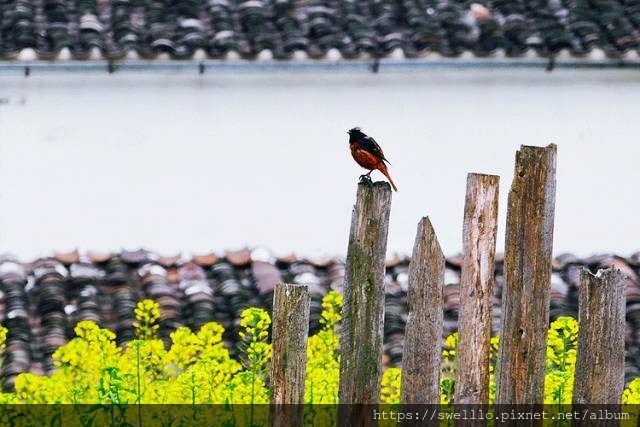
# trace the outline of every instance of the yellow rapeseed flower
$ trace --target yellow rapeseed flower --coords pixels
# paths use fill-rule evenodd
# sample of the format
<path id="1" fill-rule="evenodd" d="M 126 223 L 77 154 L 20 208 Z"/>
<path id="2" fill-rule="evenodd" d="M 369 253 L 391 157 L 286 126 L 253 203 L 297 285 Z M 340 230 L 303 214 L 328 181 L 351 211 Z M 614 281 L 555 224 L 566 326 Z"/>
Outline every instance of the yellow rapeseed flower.
<path id="1" fill-rule="evenodd" d="M 400 404 L 401 382 L 401 370 L 398 368 L 388 368 L 383 372 L 381 383 L 381 397 L 380 402 L 383 404 Z"/>
<path id="2" fill-rule="evenodd" d="M 136 319 L 133 324 L 136 333 L 136 337 L 140 339 L 148 339 L 155 338 L 159 327 L 158 322 L 160 318 L 160 308 L 158 303 L 150 299 L 144 299 L 146 300 L 139 301 L 134 311 Z"/>
<path id="3" fill-rule="evenodd" d="M 9 330 L 5 327 L 1 325 L 0 326 L 0 350 L 4 350 L 6 347 L 6 339 L 8 331 Z"/>

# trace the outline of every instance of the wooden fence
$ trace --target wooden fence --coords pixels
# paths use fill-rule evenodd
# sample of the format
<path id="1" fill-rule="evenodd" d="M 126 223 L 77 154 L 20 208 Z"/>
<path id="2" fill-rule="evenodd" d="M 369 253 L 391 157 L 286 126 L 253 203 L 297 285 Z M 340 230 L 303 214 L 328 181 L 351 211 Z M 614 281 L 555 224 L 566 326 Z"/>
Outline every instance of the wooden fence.
<path id="1" fill-rule="evenodd" d="M 549 309 L 556 180 L 556 145 L 544 147 L 522 146 L 516 154 L 514 177 L 508 197 L 505 250 L 505 285 L 502 291 L 501 329 L 496 379 L 496 404 L 543 404 L 547 331 L 549 326 Z M 342 426 L 374 426 L 373 411 L 360 410 L 365 404 L 378 404 L 380 393 L 384 306 L 384 281 L 387 234 L 391 204 L 391 190 L 387 182 L 365 183 L 359 183 L 352 219 L 345 273 L 343 319 L 341 329 L 341 359 L 339 397 L 340 404 L 338 422 Z M 463 222 L 463 262 L 460 287 L 459 337 L 455 383 L 454 404 L 488 404 L 491 319 L 491 297 L 493 293 L 494 262 L 498 217 L 499 177 L 490 175 L 468 174 Z M 439 404 L 443 311 L 444 258 L 431 222 L 426 216 L 419 221 L 409 272 L 408 308 L 402 368 L 401 405 Z M 623 387 L 625 308 L 625 276 L 617 270 L 607 269 L 594 274 L 583 270 L 580 283 L 578 348 L 573 399 L 574 404 L 619 404 Z M 299 311 L 309 309 L 299 299 L 309 299 L 306 290 L 285 298 L 292 285 L 282 285 L 277 289 L 274 307 L 272 386 L 274 390 L 272 403 L 303 403 L 305 358 L 300 355 L 306 342 L 308 315 Z M 274 362 L 282 360 L 302 364 L 295 367 Z M 275 327 L 285 323 L 289 328 Z M 483 422 L 459 423 L 476 425 Z"/>

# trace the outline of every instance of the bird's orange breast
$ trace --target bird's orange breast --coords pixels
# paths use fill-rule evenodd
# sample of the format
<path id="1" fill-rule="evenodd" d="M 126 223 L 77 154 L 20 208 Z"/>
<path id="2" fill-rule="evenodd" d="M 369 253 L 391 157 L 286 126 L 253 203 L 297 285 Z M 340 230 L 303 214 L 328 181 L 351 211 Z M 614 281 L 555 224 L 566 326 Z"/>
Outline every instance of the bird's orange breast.
<path id="1" fill-rule="evenodd" d="M 366 150 L 358 147 L 356 144 L 351 144 L 350 147 L 352 156 L 357 163 L 362 167 L 369 170 L 377 169 L 381 161 L 373 154 Z"/>

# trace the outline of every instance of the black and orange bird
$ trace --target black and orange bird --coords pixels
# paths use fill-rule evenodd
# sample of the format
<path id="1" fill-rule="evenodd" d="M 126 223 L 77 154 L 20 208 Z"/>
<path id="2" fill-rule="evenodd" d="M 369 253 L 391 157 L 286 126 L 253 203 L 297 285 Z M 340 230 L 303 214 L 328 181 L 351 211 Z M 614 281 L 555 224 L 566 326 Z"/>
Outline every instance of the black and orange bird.
<path id="1" fill-rule="evenodd" d="M 375 140 L 371 137 L 362 132 L 360 128 L 356 127 L 348 130 L 349 138 L 349 145 L 352 156 L 357 163 L 365 169 L 370 171 L 366 174 L 361 176 L 361 179 L 370 179 L 370 174 L 375 170 L 379 170 L 389 181 L 394 191 L 398 191 L 388 171 L 385 163 L 390 164 L 385 157 L 381 148 Z"/>

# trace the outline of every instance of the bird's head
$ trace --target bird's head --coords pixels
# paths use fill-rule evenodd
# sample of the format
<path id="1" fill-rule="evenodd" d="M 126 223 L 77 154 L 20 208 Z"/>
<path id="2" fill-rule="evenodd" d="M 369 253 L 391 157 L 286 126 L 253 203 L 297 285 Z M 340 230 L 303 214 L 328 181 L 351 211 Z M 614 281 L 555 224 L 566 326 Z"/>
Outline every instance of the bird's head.
<path id="1" fill-rule="evenodd" d="M 346 132 L 349 134 L 350 138 L 350 142 L 363 137 L 366 136 L 361 130 L 359 127 L 355 127 Z"/>

